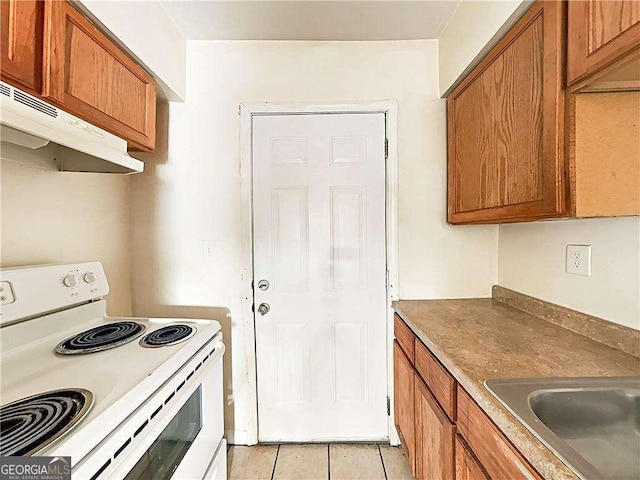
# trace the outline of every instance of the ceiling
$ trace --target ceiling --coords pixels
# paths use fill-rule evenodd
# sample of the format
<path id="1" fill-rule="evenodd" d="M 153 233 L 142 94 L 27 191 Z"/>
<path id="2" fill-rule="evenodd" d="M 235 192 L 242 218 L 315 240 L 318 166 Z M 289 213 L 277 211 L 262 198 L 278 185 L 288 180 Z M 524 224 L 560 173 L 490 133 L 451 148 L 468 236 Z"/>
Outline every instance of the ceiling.
<path id="1" fill-rule="evenodd" d="M 461 0 L 439 1 L 299 1 L 224 1 L 162 0 L 161 4 L 188 40 L 317 40 L 332 41 L 432 39 L 438 38 Z"/>

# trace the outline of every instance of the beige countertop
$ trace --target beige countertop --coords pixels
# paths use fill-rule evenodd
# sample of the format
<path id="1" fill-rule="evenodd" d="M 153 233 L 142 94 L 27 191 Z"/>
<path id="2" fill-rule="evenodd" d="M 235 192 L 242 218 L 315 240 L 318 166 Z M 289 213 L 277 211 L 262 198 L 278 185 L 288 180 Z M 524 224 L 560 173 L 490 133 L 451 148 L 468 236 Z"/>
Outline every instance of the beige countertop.
<path id="1" fill-rule="evenodd" d="M 483 385 L 484 380 L 496 378 L 548 377 L 628 376 L 640 374 L 640 359 L 493 299 L 467 299 L 463 300 L 401 300 L 393 304 L 395 310 L 421 341 L 425 344 L 540 474 L 547 480 L 574 480 L 578 477 L 556 456 L 527 430 Z"/>

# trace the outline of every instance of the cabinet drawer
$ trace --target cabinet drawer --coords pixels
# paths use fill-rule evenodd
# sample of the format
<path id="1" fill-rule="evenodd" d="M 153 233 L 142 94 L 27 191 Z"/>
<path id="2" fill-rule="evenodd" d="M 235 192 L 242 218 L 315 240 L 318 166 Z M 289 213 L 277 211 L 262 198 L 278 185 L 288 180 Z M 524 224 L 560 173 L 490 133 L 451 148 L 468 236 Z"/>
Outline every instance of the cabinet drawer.
<path id="1" fill-rule="evenodd" d="M 415 341 L 415 366 L 418 373 L 422 378 L 437 400 L 444 411 L 451 420 L 455 420 L 456 400 L 456 381 L 431 353 L 420 341 Z"/>
<path id="2" fill-rule="evenodd" d="M 412 364 L 414 364 L 414 350 L 415 336 L 409 328 L 399 316 L 395 313 L 394 318 L 394 335 L 398 343 Z"/>
<path id="3" fill-rule="evenodd" d="M 457 425 L 458 431 L 473 451 L 484 468 L 491 478 L 498 479 L 508 478 L 512 480 L 543 480 L 493 423 L 489 417 L 483 412 L 462 388 L 458 386 L 457 397 Z"/>

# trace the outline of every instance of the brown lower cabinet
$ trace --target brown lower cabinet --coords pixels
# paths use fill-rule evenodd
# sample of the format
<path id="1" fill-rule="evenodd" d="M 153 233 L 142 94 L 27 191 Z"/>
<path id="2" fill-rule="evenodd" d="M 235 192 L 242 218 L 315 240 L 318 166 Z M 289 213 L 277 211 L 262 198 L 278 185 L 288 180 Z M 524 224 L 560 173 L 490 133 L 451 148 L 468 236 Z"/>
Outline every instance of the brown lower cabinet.
<path id="1" fill-rule="evenodd" d="M 412 365 L 397 341 L 394 341 L 394 391 L 395 419 L 396 428 L 400 437 L 401 443 L 407 454 L 413 475 L 416 476 L 415 463 L 415 448 L 414 425 L 415 414 L 414 403 L 414 375 Z"/>
<path id="2" fill-rule="evenodd" d="M 415 477 L 420 480 L 431 480 L 435 479 L 448 480 L 454 479 L 454 442 L 455 428 L 446 415 L 420 377 L 416 374 L 415 383 L 415 447 L 416 451 L 415 458 L 416 469 Z"/>
<path id="3" fill-rule="evenodd" d="M 464 440 L 460 435 L 456 435 L 455 440 L 455 480 L 488 480 L 490 478 Z"/>
<path id="4" fill-rule="evenodd" d="M 397 314 L 394 322 L 396 335 L 402 335 L 402 343 L 394 341 L 394 379 L 395 421 L 402 445 L 407 454 L 414 477 L 420 480 L 500 480 L 504 479 L 521 480 L 542 480 L 542 478 L 459 384 L 451 374 L 415 335 Z"/>

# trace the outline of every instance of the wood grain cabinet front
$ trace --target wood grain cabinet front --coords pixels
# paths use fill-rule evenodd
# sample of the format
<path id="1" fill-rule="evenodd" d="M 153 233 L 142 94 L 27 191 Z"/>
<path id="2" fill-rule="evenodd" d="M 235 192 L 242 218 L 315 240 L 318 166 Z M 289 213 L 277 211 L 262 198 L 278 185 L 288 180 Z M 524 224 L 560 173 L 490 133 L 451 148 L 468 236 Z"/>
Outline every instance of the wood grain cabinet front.
<path id="1" fill-rule="evenodd" d="M 475 223 L 528 220 L 561 216 L 566 212 L 564 149 L 564 28 L 565 2 L 537 1 L 506 35 L 448 97 L 448 171 L 449 185 L 448 218 L 450 223 Z"/>
<path id="2" fill-rule="evenodd" d="M 422 380 L 416 374 L 415 387 L 415 460 L 416 468 L 415 477 L 419 480 L 453 480 L 455 476 L 454 461 L 454 438 L 455 428 L 441 408 L 437 401 Z"/>
<path id="3" fill-rule="evenodd" d="M 488 417 L 462 388 L 458 386 L 458 410 L 457 425 L 458 431 L 472 450 L 484 469 L 491 478 L 498 479 L 525 480 L 543 480 L 539 475 L 522 455 L 519 451 L 514 448 L 509 441 Z"/>
<path id="4" fill-rule="evenodd" d="M 471 450 L 468 447 L 460 435 L 456 435 L 455 440 L 455 480 L 490 480 L 490 478 Z"/>
<path id="5" fill-rule="evenodd" d="M 44 18 L 44 2 L 39 0 L 1 0 L 0 5 L 0 26 L 1 50 L 0 54 L 1 80 L 37 96 L 41 92 L 42 80 L 43 24 Z"/>
<path id="6" fill-rule="evenodd" d="M 572 91 L 593 91 L 640 90 L 640 2 L 636 0 L 581 0 L 568 2 L 568 34 L 567 83 L 572 87 Z"/>
<path id="7" fill-rule="evenodd" d="M 394 342 L 394 412 L 396 429 L 399 435 L 402 446 L 405 450 L 411 467 L 412 473 L 415 477 L 415 423 L 414 388 L 414 371 L 410 362 L 396 340 Z"/>
<path id="8" fill-rule="evenodd" d="M 456 382 L 452 375 L 440 363 L 435 357 L 420 341 L 416 341 L 415 354 L 415 367 L 417 372 L 432 393 L 439 405 L 451 421 L 455 421 L 456 407 Z"/>
<path id="9" fill-rule="evenodd" d="M 543 480 L 537 472 L 472 399 L 440 361 L 422 343 L 400 317 L 396 315 L 396 332 L 409 332 L 414 340 L 415 352 L 415 368 L 398 342 L 394 340 L 394 381 L 395 423 L 402 444 L 406 451 L 414 477 L 419 480 Z"/>
<path id="10" fill-rule="evenodd" d="M 154 150 L 155 142 L 156 85 L 153 77 L 137 64 L 67 1 L 46 1 L 45 6 L 44 39 L 44 65 L 43 96 L 60 107 L 128 141 L 131 147 L 143 150 Z"/>
<path id="11" fill-rule="evenodd" d="M 412 365 L 415 363 L 415 335 L 396 313 L 394 316 L 394 333 L 395 339 L 406 355 Z"/>

